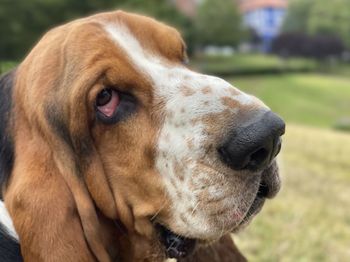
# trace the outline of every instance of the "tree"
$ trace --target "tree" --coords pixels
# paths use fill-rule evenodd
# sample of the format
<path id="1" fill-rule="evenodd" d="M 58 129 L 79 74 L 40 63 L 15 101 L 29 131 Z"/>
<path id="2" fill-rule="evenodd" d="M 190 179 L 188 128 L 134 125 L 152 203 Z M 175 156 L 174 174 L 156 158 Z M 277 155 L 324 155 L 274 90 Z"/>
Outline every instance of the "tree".
<path id="1" fill-rule="evenodd" d="M 302 57 L 308 57 L 318 59 L 326 59 L 332 57 L 340 57 L 344 50 L 344 46 L 340 38 L 335 37 L 323 34 L 324 35 L 313 35 L 311 36 L 304 33 L 283 33 L 276 38 L 273 42 L 272 47 L 272 52 L 277 54 L 283 57 L 287 58 L 291 56 Z"/>
<path id="2" fill-rule="evenodd" d="M 319 35 L 321 34 L 331 36 L 340 37 L 347 47 L 350 48 L 350 0 L 292 0 L 289 6 L 288 14 L 285 20 L 283 28 L 283 32 L 299 32 L 306 33 L 310 35 Z"/>
<path id="3" fill-rule="evenodd" d="M 196 33 L 195 39 L 198 46 L 202 47 L 206 45 L 215 45 L 220 46 L 229 45 L 233 46 L 237 45 L 240 39 L 242 33 L 241 18 L 238 11 L 236 6 L 232 0 L 205 0 L 199 7 L 197 15 L 194 22 L 194 26 Z"/>
<path id="4" fill-rule="evenodd" d="M 55 26 L 78 17 L 113 7 L 113 1 L 103 0 L 76 0 L 72 1 L 68 0 L 29 0 L 31 1 L 21 0 L 14 1 L 8 0 L 2 0 L 0 6 L 0 34 L 2 38 L 0 42 L 0 59 L 17 60 L 22 59 L 44 32 Z"/>
<path id="5" fill-rule="evenodd" d="M 334 0 L 330 1 L 324 0 L 317 0 L 318 4 L 314 3 L 308 20 L 307 29 L 310 34 L 321 34 L 334 35 L 340 37 L 348 48 L 350 48 L 350 0 Z"/>
<path id="6" fill-rule="evenodd" d="M 287 15 L 284 21 L 283 27 L 283 31 L 286 32 L 306 32 L 308 23 L 308 19 L 315 1 L 321 1 L 319 0 L 292 0 L 289 4 Z"/>
<path id="7" fill-rule="evenodd" d="M 1 37 L 0 44 L 0 59 L 11 60 L 21 60 L 25 55 L 46 31 L 53 27 L 77 18 L 85 16 L 102 11 L 113 10 L 119 8 L 126 8 L 130 10 L 136 10 L 152 16 L 181 28 L 186 28 L 187 20 L 177 12 L 175 8 L 169 1 L 161 0 L 149 0 L 145 1 L 141 0 L 15 0 L 0 0 L 0 33 Z M 184 30 L 186 36 L 188 31 Z"/>

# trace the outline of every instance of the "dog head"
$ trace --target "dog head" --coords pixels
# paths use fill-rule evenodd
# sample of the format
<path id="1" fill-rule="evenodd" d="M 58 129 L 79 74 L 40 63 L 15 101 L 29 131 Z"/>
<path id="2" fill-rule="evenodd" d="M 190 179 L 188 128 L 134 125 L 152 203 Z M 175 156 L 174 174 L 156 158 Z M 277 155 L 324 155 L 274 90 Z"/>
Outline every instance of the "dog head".
<path id="1" fill-rule="evenodd" d="M 32 51 L 18 69 L 17 87 L 15 91 L 17 123 L 28 138 L 38 136 L 49 148 L 46 158 L 54 163 L 72 193 L 84 228 L 97 224 L 93 215 L 95 204 L 109 219 L 119 219 L 129 230 L 148 237 L 154 237 L 154 225 L 158 224 L 183 237 L 208 241 L 216 240 L 228 232 L 236 231 L 245 224 L 260 210 L 265 198 L 271 198 L 279 191 L 280 183 L 275 158 L 281 147 L 280 137 L 284 132 L 284 122 L 256 98 L 244 93 L 222 79 L 194 72 L 186 66 L 186 48 L 180 34 L 174 29 L 147 17 L 117 11 L 93 16 L 73 22 L 49 31 Z M 24 147 L 28 140 L 18 138 Z"/>

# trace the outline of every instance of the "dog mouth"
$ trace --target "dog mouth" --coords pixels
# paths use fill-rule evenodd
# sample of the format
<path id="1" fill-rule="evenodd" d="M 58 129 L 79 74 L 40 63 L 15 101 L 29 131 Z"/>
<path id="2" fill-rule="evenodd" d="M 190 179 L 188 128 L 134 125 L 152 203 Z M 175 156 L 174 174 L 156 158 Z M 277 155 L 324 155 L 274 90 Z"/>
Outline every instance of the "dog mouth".
<path id="1" fill-rule="evenodd" d="M 188 238 L 175 233 L 168 228 L 160 224 L 156 224 L 155 227 L 161 244 L 163 245 L 167 258 L 171 258 L 178 259 L 187 257 L 193 253 L 198 243 L 204 241 L 198 239 Z M 239 224 L 232 230 L 233 233 L 239 231 L 241 228 L 246 226 L 257 213 L 261 210 L 263 205 L 265 201 L 265 198 L 261 196 L 263 188 L 258 190 L 258 192 L 255 198 L 246 214 Z"/>
<path id="2" fill-rule="evenodd" d="M 169 229 L 164 226 L 157 224 L 156 227 L 159 237 L 161 244 L 164 246 L 166 255 L 169 258 L 173 258 L 178 259 L 186 257 L 193 253 L 197 243 L 196 239 L 187 238 L 174 233 Z"/>
<path id="3" fill-rule="evenodd" d="M 251 222 L 254 216 L 258 214 L 261 210 L 264 204 L 265 200 L 265 198 L 258 195 L 260 194 L 258 193 L 247 212 L 243 219 L 241 221 L 236 228 L 235 228 L 231 231 L 234 233 L 239 231 Z"/>
<path id="4" fill-rule="evenodd" d="M 154 221 L 153 222 L 157 231 L 159 240 L 161 244 L 164 248 L 165 253 L 168 258 L 172 258 L 179 259 L 187 257 L 193 253 L 196 248 L 197 244 L 207 244 L 213 241 L 213 239 L 209 240 L 204 239 L 200 238 L 190 238 L 177 234 L 167 227 Z M 254 198 L 245 214 L 241 217 L 240 221 L 228 232 L 235 233 L 245 228 L 262 209 L 266 199 L 274 197 L 277 193 L 279 189 L 273 188 L 263 180 L 262 180 Z M 270 173 L 277 172 L 276 166 L 272 165 L 262 172 Z"/>

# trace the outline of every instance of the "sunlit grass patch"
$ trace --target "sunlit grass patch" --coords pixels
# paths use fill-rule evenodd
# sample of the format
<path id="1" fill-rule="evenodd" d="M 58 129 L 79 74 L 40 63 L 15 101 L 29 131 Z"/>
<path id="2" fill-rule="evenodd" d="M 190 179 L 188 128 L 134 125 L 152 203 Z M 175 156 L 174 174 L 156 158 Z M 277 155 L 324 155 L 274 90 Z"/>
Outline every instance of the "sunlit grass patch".
<path id="1" fill-rule="evenodd" d="M 331 127 L 335 126 L 339 119 L 350 116 L 350 78 L 338 76 L 315 74 L 288 74 L 284 75 L 248 77 L 233 77 L 229 79 L 232 84 L 242 90 L 255 95 L 262 99 L 265 103 L 289 122 L 325 127 Z"/>
<path id="2" fill-rule="evenodd" d="M 350 214 L 349 210 L 350 202 L 350 135 L 333 131 L 287 124 L 287 132 L 284 139 L 284 148 L 280 158 L 283 181 L 283 189 L 276 199 L 267 202 L 265 207 L 261 213 L 246 230 L 236 237 L 238 245 L 250 261 L 350 261 Z"/>

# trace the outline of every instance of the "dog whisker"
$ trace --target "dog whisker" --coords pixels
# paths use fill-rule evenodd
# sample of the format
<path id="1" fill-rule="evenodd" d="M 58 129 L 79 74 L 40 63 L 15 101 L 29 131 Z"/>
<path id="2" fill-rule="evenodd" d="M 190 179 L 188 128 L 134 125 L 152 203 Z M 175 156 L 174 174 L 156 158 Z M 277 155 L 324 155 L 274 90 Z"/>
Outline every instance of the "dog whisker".
<path id="1" fill-rule="evenodd" d="M 201 202 L 202 201 L 198 200 L 196 205 L 194 207 L 191 213 L 192 216 L 196 210 Z"/>
<path id="2" fill-rule="evenodd" d="M 152 221 L 156 220 L 155 219 L 163 209 L 166 205 L 167 203 L 167 201 L 164 201 L 163 205 L 159 208 L 157 212 L 152 216 L 150 220 Z"/>

